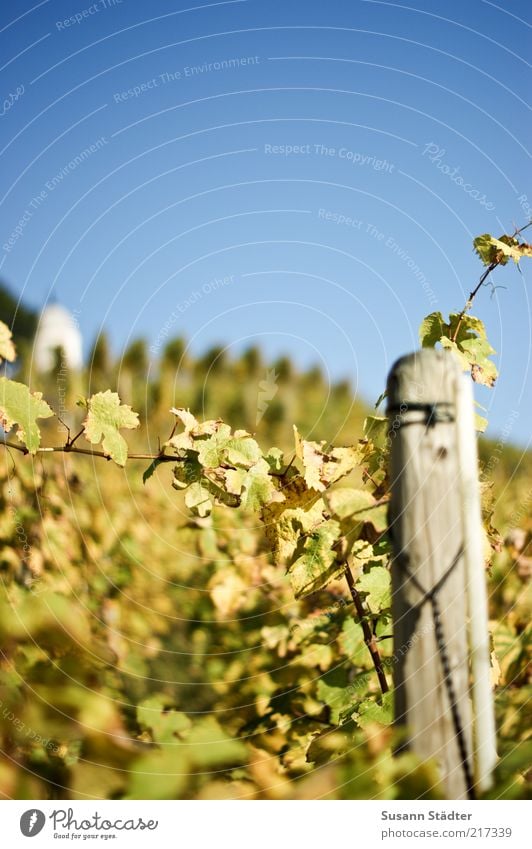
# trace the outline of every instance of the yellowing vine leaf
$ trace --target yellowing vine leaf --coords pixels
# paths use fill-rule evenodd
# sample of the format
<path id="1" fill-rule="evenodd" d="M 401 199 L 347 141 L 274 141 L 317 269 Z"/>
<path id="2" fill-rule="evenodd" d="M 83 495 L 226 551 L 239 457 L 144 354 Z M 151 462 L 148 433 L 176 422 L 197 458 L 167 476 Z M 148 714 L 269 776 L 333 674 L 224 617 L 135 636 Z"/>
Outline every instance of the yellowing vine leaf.
<path id="1" fill-rule="evenodd" d="M 382 695 L 379 705 L 374 699 L 366 699 L 359 704 L 356 711 L 353 716 L 356 723 L 359 727 L 364 728 L 375 723 L 380 725 L 387 726 L 391 724 L 393 719 L 393 694 L 389 692 Z"/>
<path id="2" fill-rule="evenodd" d="M 5 377 L 0 377 L 0 424 L 7 433 L 14 425 L 18 425 L 17 435 L 20 440 L 27 448 L 30 453 L 35 454 L 40 444 L 40 432 L 37 422 L 37 418 L 47 418 L 54 415 L 53 411 L 43 399 L 41 393 L 31 393 L 26 385 L 10 380 Z"/>
<path id="3" fill-rule="evenodd" d="M 391 580 L 389 571 L 384 566 L 373 566 L 370 571 L 362 575 L 357 583 L 357 590 L 367 593 L 366 600 L 372 612 L 376 612 L 389 607 L 391 602 L 390 592 Z"/>
<path id="4" fill-rule="evenodd" d="M 325 587 L 331 580 L 344 572 L 345 566 L 341 563 L 337 562 L 333 546 L 340 536 L 340 524 L 332 519 L 324 522 L 309 534 L 305 538 L 301 553 L 289 570 L 289 575 L 294 593 L 297 598 Z"/>
<path id="5" fill-rule="evenodd" d="M 132 410 L 130 406 L 121 404 L 118 394 L 107 390 L 92 396 L 87 402 L 88 414 L 83 424 L 85 438 L 94 445 L 101 442 L 104 452 L 120 466 L 125 466 L 128 454 L 127 442 L 118 431 L 123 428 L 132 429 L 139 426 L 138 414 Z"/>
<path id="6" fill-rule="evenodd" d="M 387 529 L 387 505 L 379 505 L 373 495 L 366 491 L 344 487 L 333 490 L 326 498 L 330 510 L 339 520 L 350 519 L 355 522 L 370 522 L 379 533 Z"/>
<path id="7" fill-rule="evenodd" d="M 302 440 L 295 426 L 294 427 L 296 455 L 303 463 L 305 481 L 310 488 L 319 491 L 324 491 L 331 484 L 348 474 L 358 465 L 359 459 L 358 450 L 354 447 L 347 447 L 333 448 L 327 452 L 324 448 L 325 442 L 318 443 L 311 441 Z"/>
<path id="8" fill-rule="evenodd" d="M 478 318 L 469 314 L 451 313 L 447 323 L 440 312 L 435 312 L 426 317 L 420 326 L 419 335 L 422 347 L 435 347 L 438 343 L 445 349 L 454 351 L 458 358 L 463 369 L 469 370 L 474 381 L 493 388 L 498 375 L 497 365 L 489 358 L 496 353 L 488 341 L 486 330 L 483 322 Z"/>
<path id="9" fill-rule="evenodd" d="M 505 235 L 495 238 L 489 234 L 483 234 L 473 240 L 474 249 L 485 266 L 495 265 L 506 265 L 511 258 L 517 265 L 523 256 L 532 256 L 532 246 L 524 242 L 520 242 L 515 236 Z"/>
<path id="10" fill-rule="evenodd" d="M 12 334 L 10 329 L 4 322 L 0 321 L 0 363 L 3 359 L 11 362 L 15 361 L 16 353 L 14 344 L 12 340 Z"/>

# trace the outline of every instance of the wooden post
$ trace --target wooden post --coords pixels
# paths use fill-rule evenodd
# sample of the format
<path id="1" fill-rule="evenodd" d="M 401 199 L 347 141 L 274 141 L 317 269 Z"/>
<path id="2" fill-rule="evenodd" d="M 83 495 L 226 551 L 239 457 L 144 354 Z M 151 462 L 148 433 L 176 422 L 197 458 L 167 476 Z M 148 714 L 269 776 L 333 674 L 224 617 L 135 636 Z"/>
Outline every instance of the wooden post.
<path id="1" fill-rule="evenodd" d="M 405 746 L 423 759 L 437 762 L 447 799 L 474 798 L 472 711 L 469 693 L 469 669 L 464 526 L 462 510 L 462 492 L 457 429 L 457 394 L 462 384 L 462 374 L 456 359 L 448 352 L 424 349 L 397 361 L 390 373 L 387 390 L 391 446 L 391 483 L 390 526 L 394 550 L 392 573 L 394 638 L 395 720 L 405 731 Z"/>
<path id="2" fill-rule="evenodd" d="M 461 484 L 461 504 L 463 520 L 464 550 L 469 621 L 469 637 L 471 668 L 471 686 L 474 721 L 474 736 L 473 740 L 475 779 L 479 792 L 483 792 L 492 786 L 492 775 L 497 759 L 495 721 L 491 680 L 490 647 L 489 641 L 487 592 L 482 540 L 480 491 L 478 477 L 478 457 L 474 423 L 474 404 L 470 378 L 463 375 L 458 387 L 456 409 L 458 445 L 457 445 Z"/>

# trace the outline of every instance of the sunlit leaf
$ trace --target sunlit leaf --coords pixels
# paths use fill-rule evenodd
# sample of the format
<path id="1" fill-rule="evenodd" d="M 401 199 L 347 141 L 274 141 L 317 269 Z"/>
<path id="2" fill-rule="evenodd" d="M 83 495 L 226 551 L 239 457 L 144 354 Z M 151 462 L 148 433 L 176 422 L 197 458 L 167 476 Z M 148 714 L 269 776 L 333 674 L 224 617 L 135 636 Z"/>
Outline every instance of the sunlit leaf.
<path id="1" fill-rule="evenodd" d="M 127 443 L 120 433 L 120 429 L 133 429 L 139 426 L 138 414 L 133 411 L 130 406 L 120 404 L 119 395 L 108 390 L 96 394 L 88 399 L 88 415 L 84 422 L 84 434 L 88 441 L 94 444 L 102 443 L 103 451 L 120 466 L 124 466 L 127 460 L 128 452 Z"/>
<path id="2" fill-rule="evenodd" d="M 48 418 L 54 415 L 53 411 L 42 398 L 42 394 L 38 392 L 32 393 L 26 385 L 10 380 L 5 377 L 0 377 L 0 424 L 7 433 L 13 426 L 17 425 L 17 435 L 20 440 L 27 448 L 30 453 L 35 454 L 40 444 L 40 431 L 36 421 L 40 418 Z"/>
<path id="3" fill-rule="evenodd" d="M 10 329 L 4 322 L 0 321 L 0 363 L 3 359 L 11 362 L 15 361 L 16 353 L 14 344 L 12 340 L 12 334 Z"/>

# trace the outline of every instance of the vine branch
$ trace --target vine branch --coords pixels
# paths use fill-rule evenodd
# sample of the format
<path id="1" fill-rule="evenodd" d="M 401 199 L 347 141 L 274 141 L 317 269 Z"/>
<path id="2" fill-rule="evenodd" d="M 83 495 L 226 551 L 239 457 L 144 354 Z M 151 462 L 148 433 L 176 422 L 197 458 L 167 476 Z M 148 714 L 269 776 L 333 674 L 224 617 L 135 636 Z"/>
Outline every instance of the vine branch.
<path id="1" fill-rule="evenodd" d="M 471 307 L 476 296 L 493 270 L 501 263 L 503 257 L 501 256 L 492 262 L 486 269 L 481 276 L 477 284 L 470 293 L 465 305 L 459 314 L 456 328 L 451 338 L 451 339 L 455 343 L 463 320 L 466 314 Z M 532 221 L 520 228 L 516 228 L 510 238 L 515 238 L 532 225 Z"/>
<path id="2" fill-rule="evenodd" d="M 73 453 L 102 458 L 108 460 L 112 459 L 109 455 L 102 451 L 81 448 L 74 445 L 75 440 L 79 434 L 74 439 L 61 446 L 41 447 L 37 449 L 37 454 L 56 453 Z M 159 453 L 155 454 L 145 453 L 132 453 L 128 455 L 128 459 L 139 460 L 148 460 L 161 462 L 179 462 L 181 458 L 174 456 Z M 2 446 L 19 451 L 24 455 L 30 454 L 29 449 L 25 446 L 5 439 L 0 441 Z"/>
<path id="3" fill-rule="evenodd" d="M 364 640 L 372 659 L 378 679 L 382 694 L 389 692 L 389 688 L 383 668 L 382 659 L 377 646 L 377 640 L 370 627 L 367 620 L 367 614 L 359 594 L 356 588 L 352 573 L 349 564 L 345 563 L 345 576 L 350 592 L 363 632 Z"/>

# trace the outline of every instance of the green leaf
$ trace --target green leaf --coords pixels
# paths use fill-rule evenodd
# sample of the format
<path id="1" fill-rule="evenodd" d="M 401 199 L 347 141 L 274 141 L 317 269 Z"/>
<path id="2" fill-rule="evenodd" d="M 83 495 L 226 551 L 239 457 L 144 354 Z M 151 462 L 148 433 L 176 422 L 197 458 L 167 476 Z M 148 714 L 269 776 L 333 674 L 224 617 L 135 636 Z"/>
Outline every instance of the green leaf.
<path id="1" fill-rule="evenodd" d="M 151 731 L 154 741 L 158 743 L 170 743 L 188 732 L 192 726 L 190 719 L 184 713 L 173 710 L 166 709 L 165 699 L 160 696 L 152 696 L 139 703 L 137 707 L 137 719 L 140 725 Z"/>
<path id="2" fill-rule="evenodd" d="M 42 393 L 36 392 L 32 394 L 26 385 L 10 380 L 5 377 L 0 377 L 0 424 L 7 433 L 16 423 L 18 426 L 17 435 L 21 442 L 25 444 L 30 453 L 35 454 L 40 444 L 40 432 L 37 422 L 37 418 L 49 418 L 55 414 L 46 402 L 42 400 Z"/>
<path id="3" fill-rule="evenodd" d="M 304 478 L 308 486 L 317 491 L 323 491 L 334 482 L 348 474 L 358 465 L 359 457 L 356 447 L 348 447 L 334 448 L 328 451 L 324 450 L 325 442 L 318 443 L 311 441 L 302 440 L 294 425 L 296 456 L 302 461 L 304 469 Z"/>
<path id="4" fill-rule="evenodd" d="M 166 747 L 162 750 L 156 749 L 150 751 L 136 760 L 128 769 L 128 790 L 124 798 L 130 800 L 152 800 L 178 799 L 185 790 L 187 785 L 189 765 L 184 747 L 171 745 Z"/>
<path id="5" fill-rule="evenodd" d="M 496 248 L 494 247 L 491 235 L 486 233 L 481 235 L 474 239 L 473 243 L 474 249 L 482 262 L 485 266 L 489 266 L 494 262 L 496 255 Z"/>
<path id="6" fill-rule="evenodd" d="M 484 433 L 486 429 L 488 424 L 488 420 L 486 418 L 475 412 L 474 415 L 474 427 L 477 432 Z"/>
<path id="7" fill-rule="evenodd" d="M 422 347 L 434 347 L 439 342 L 441 338 L 446 332 L 448 328 L 444 321 L 442 313 L 438 311 L 426 316 L 419 328 L 419 339 Z"/>
<path id="8" fill-rule="evenodd" d="M 477 317 L 467 313 L 463 315 L 460 313 L 451 313 L 449 318 L 448 331 L 448 335 L 452 337 L 456 335 L 456 341 L 460 344 L 463 340 L 473 338 L 477 335 L 483 339 L 487 339 L 487 334 L 485 326 L 482 320 Z"/>
<path id="9" fill-rule="evenodd" d="M 225 450 L 230 441 L 231 433 L 231 428 L 227 425 L 223 424 L 219 427 L 218 431 L 208 438 L 197 442 L 198 458 L 199 462 L 204 468 L 215 469 L 223 463 L 226 457 Z"/>
<path id="10" fill-rule="evenodd" d="M 247 472 L 243 478 L 242 483 L 241 505 L 243 509 L 249 512 L 257 512 L 263 507 L 271 502 L 276 492 L 276 490 L 270 475 L 270 468 L 266 460 L 260 458 Z"/>
<path id="11" fill-rule="evenodd" d="M 342 521 L 351 517 L 357 522 L 368 522 L 372 524 L 377 532 L 384 532 L 387 527 L 387 505 L 377 505 L 377 501 L 368 491 L 344 487 L 335 490 L 327 495 L 326 499 L 331 512 Z"/>
<path id="12" fill-rule="evenodd" d="M 362 626 L 351 617 L 348 617 L 345 621 L 342 627 L 342 631 L 339 637 L 339 641 L 343 652 L 354 666 L 370 668 L 371 664 L 371 658 L 364 640 Z"/>
<path id="13" fill-rule="evenodd" d="M 380 445 L 384 443 L 388 435 L 389 423 L 387 417 L 369 415 L 364 421 L 364 433 L 366 438 L 378 445 Z"/>
<path id="14" fill-rule="evenodd" d="M 297 598 L 316 591 L 324 587 L 334 578 L 341 574 L 345 570 L 343 564 L 337 562 L 333 546 L 340 536 L 340 524 L 332 519 L 324 522 L 313 531 L 305 538 L 302 552 L 289 570 L 289 574 L 293 591 Z"/>
<path id="15" fill-rule="evenodd" d="M 155 458 L 152 462 L 146 469 L 143 473 L 143 483 L 145 484 L 152 476 L 159 465 L 165 461 L 159 458 Z"/>
<path id="16" fill-rule="evenodd" d="M 3 359 L 11 362 L 15 361 L 16 356 L 15 346 L 12 341 L 12 334 L 10 329 L 4 322 L 0 321 L 0 363 Z"/>
<path id="17" fill-rule="evenodd" d="M 325 505 L 321 498 L 313 497 L 311 501 L 308 500 L 309 491 L 305 489 L 301 496 L 303 507 L 287 507 L 285 503 L 274 503 L 266 505 L 262 512 L 266 538 L 273 553 L 276 563 L 285 565 L 291 562 L 295 554 L 301 534 L 310 532 L 323 522 Z M 293 503 L 288 487 L 282 494 L 290 499 L 288 503 Z M 296 481 L 304 485 L 304 481 L 300 478 Z M 307 500 L 305 504 L 304 498 L 306 492 Z"/>
<path id="18" fill-rule="evenodd" d="M 389 571 L 385 567 L 379 566 L 374 566 L 366 573 L 361 576 L 357 583 L 357 589 L 368 594 L 366 600 L 372 612 L 376 612 L 389 607 L 391 602 L 390 587 L 391 589 L 391 580 Z"/>
<path id="19" fill-rule="evenodd" d="M 199 482 L 193 482 L 188 488 L 185 494 L 185 505 L 196 515 L 203 518 L 209 515 L 212 511 L 213 504 L 210 495 L 209 490 Z"/>
<path id="20" fill-rule="evenodd" d="M 180 462 L 177 463 L 174 469 L 173 487 L 178 490 L 186 488 L 192 483 L 201 479 L 203 470 L 198 460 L 198 454 L 194 451 L 186 451 Z"/>
<path id="21" fill-rule="evenodd" d="M 330 708 L 330 721 L 334 724 L 340 724 L 351 716 L 355 708 L 358 699 L 365 691 L 365 686 L 367 682 L 367 674 L 363 673 L 353 682 L 347 684 L 347 675 L 344 669 L 338 668 L 328 672 L 319 679 L 317 687 L 317 697 Z"/>
<path id="22" fill-rule="evenodd" d="M 380 704 L 373 699 L 366 699 L 359 704 L 356 711 L 352 716 L 359 727 L 364 728 L 369 725 L 375 723 L 385 726 L 391 725 L 393 718 L 393 692 L 387 692 L 380 697 Z"/>
<path id="23" fill-rule="evenodd" d="M 244 743 L 236 739 L 231 738 L 220 726 L 214 718 L 208 717 L 195 722 L 185 742 L 181 745 L 185 750 L 195 769 L 214 769 L 241 763 L 247 759 L 247 750 Z"/>
<path id="24" fill-rule="evenodd" d="M 83 424 L 85 438 L 94 445 L 101 442 L 104 452 L 120 466 L 124 466 L 127 460 L 128 452 L 127 443 L 119 432 L 122 428 L 132 429 L 139 426 L 138 414 L 127 405 L 121 405 L 118 394 L 107 390 L 92 396 L 88 401 L 88 415 Z"/>
<path id="25" fill-rule="evenodd" d="M 262 457 L 261 451 L 256 441 L 248 435 L 237 438 L 230 439 L 225 446 L 225 456 L 229 464 L 244 468 L 250 468 L 259 461 Z"/>
<path id="26" fill-rule="evenodd" d="M 522 256 L 532 256 L 532 247 L 526 243 L 521 243 L 513 236 L 505 234 L 496 239 L 489 234 L 483 234 L 475 239 L 473 243 L 476 252 L 485 266 L 494 264 L 505 265 L 511 258 L 517 265 Z"/>
<path id="27" fill-rule="evenodd" d="M 462 348 L 466 356 L 471 367 L 471 374 L 474 381 L 480 383 L 489 387 L 493 387 L 498 375 L 498 371 L 496 366 L 488 357 L 495 352 L 487 340 L 477 337 L 462 341 Z"/>
<path id="28" fill-rule="evenodd" d="M 449 324 L 445 326 L 446 335 L 443 335 L 439 341 L 444 349 L 453 351 L 458 358 L 461 366 L 465 371 L 470 371 L 473 381 L 492 387 L 498 375 L 497 367 L 489 357 L 495 352 L 488 341 L 484 323 L 477 317 L 467 314 L 454 313 L 450 315 Z"/>
<path id="29" fill-rule="evenodd" d="M 284 455 L 282 450 L 274 447 L 272 447 L 265 456 L 266 461 L 267 461 L 272 472 L 280 473 L 284 466 Z"/>
<path id="30" fill-rule="evenodd" d="M 217 432 L 223 424 L 220 420 L 208 420 L 200 424 L 188 409 L 180 408 L 173 408 L 169 411 L 176 416 L 183 425 L 185 429 L 185 433 L 189 434 L 194 437 L 202 437 L 209 436 Z M 173 438 L 168 442 L 173 443 Z"/>
<path id="31" fill-rule="evenodd" d="M 464 354 L 457 343 L 444 335 L 440 341 L 443 349 L 453 351 L 458 359 L 460 366 L 464 371 L 468 371 L 471 368 L 468 356 Z"/>
<path id="32" fill-rule="evenodd" d="M 492 238 L 491 242 L 497 250 L 503 253 L 505 257 L 513 260 L 518 265 L 522 255 L 519 249 L 519 244 L 517 240 L 508 236 L 502 236 L 500 239 Z M 502 261 L 500 264 L 504 264 Z"/>

